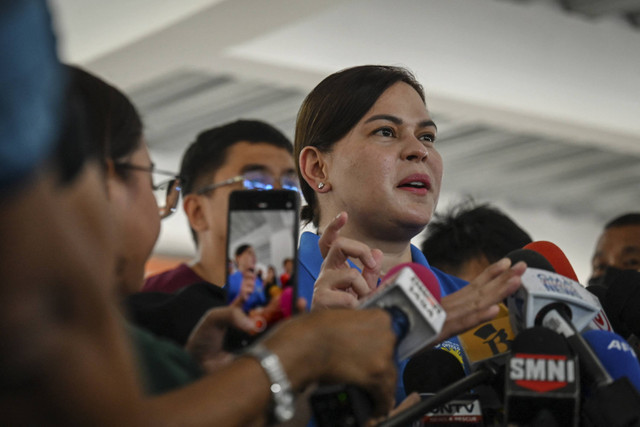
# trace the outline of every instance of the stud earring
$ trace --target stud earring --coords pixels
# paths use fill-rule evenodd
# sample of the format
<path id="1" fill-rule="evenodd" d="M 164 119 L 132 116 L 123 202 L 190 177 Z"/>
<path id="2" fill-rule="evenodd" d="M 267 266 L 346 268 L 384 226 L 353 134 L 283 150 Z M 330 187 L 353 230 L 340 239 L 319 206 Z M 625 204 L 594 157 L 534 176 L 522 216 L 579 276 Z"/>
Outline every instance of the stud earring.
<path id="1" fill-rule="evenodd" d="M 318 183 L 317 188 L 321 190 L 322 189 L 326 186 L 325 185 L 323 182 L 319 182 L 321 183 Z"/>

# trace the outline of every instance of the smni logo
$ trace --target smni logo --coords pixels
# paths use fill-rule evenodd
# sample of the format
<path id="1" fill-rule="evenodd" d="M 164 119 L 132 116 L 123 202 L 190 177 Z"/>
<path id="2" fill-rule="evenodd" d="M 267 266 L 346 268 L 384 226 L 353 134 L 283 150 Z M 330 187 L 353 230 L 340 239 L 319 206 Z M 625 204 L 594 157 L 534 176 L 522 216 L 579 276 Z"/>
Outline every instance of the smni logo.
<path id="1" fill-rule="evenodd" d="M 570 384 L 575 383 L 576 379 L 575 361 L 564 356 L 559 355 L 523 354 L 520 353 L 511 358 L 509 364 L 509 379 L 515 382 L 519 386 L 531 390 L 542 393 L 564 388 Z"/>

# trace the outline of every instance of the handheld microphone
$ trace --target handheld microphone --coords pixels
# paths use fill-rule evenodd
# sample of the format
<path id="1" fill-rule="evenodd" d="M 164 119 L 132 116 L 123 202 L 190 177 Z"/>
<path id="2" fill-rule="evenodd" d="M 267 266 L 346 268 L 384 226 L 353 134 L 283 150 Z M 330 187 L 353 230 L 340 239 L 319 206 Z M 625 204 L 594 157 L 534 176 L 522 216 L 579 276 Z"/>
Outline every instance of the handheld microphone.
<path id="1" fill-rule="evenodd" d="M 571 264 L 565 254 L 558 246 L 551 242 L 547 241 L 536 241 L 525 246 L 524 249 L 530 249 L 542 255 L 554 267 L 549 271 L 553 271 L 576 282 L 580 282 Z M 607 316 L 605 308 L 601 308 L 597 315 L 585 327 L 586 330 L 612 330 L 611 324 Z"/>
<path id="2" fill-rule="evenodd" d="M 583 406 L 583 425 L 590 427 L 609 427 L 636 426 L 640 425 L 640 395 L 638 391 L 640 387 L 640 366 L 637 358 L 630 345 L 619 335 L 611 332 L 591 330 L 584 333 L 584 339 L 597 356 L 612 379 L 610 384 L 587 391 Z"/>
<path id="3" fill-rule="evenodd" d="M 505 360 L 505 356 L 501 356 L 488 359 L 482 363 L 478 364 L 474 372 L 459 380 L 447 386 L 432 396 L 387 419 L 378 425 L 378 427 L 392 427 L 405 426 L 410 423 L 420 419 L 424 414 L 430 412 L 444 404 L 476 387 L 490 382 L 497 377 L 502 372 Z"/>
<path id="4" fill-rule="evenodd" d="M 472 367 L 479 362 L 506 352 L 510 351 L 515 334 L 512 328 L 507 307 L 503 303 L 499 304 L 500 310 L 497 316 L 493 319 L 477 326 L 459 335 L 458 337 L 469 362 Z"/>
<path id="5" fill-rule="evenodd" d="M 572 353 L 565 339 L 560 335 L 548 329 L 540 327 L 533 327 L 523 331 L 515 338 L 511 354 L 508 358 L 507 371 L 505 375 L 505 412 L 506 424 L 529 425 L 536 425 L 544 419 L 549 425 L 578 426 L 579 389 L 578 361 Z"/>
<path id="6" fill-rule="evenodd" d="M 391 269 L 382 282 L 385 287 L 361 304 L 360 308 L 378 307 L 388 311 L 392 319 L 392 327 L 398 338 L 396 352 L 398 359 L 407 358 L 434 342 L 442 329 L 447 314 L 439 304 L 440 290 L 439 281 L 431 271 L 422 265 L 414 263 L 405 263 Z M 372 402 L 363 390 L 348 385 L 320 386 L 310 397 L 311 407 L 318 426 L 364 426 L 372 413 Z"/>
<path id="7" fill-rule="evenodd" d="M 547 241 L 535 241 L 524 246 L 523 249 L 531 250 L 543 255 L 546 260 L 550 263 L 553 268 L 553 271 L 578 283 L 579 281 L 573 268 L 565 254 L 558 246 L 551 242 Z"/>
<path id="8" fill-rule="evenodd" d="M 553 303 L 558 310 L 563 310 L 570 319 L 576 330 L 583 330 L 601 310 L 601 306 L 597 298 L 578 283 L 554 272 L 548 261 L 541 255 L 536 252 L 523 249 L 511 253 L 517 255 L 526 253 L 525 261 L 528 267 L 521 279 L 522 285 L 516 292 L 507 298 L 508 306 L 512 324 L 517 333 L 521 330 L 532 327 L 540 323 L 540 319 L 536 319 L 542 309 Z"/>
<path id="9" fill-rule="evenodd" d="M 410 359 L 405 368 L 403 376 L 406 395 L 417 391 L 423 400 L 430 398 L 445 387 L 464 378 L 465 374 L 463 366 L 455 356 L 445 350 L 439 349 L 430 349 L 419 353 Z M 467 394 L 449 402 L 445 403 L 422 415 L 421 420 L 422 424 L 441 424 L 463 426 L 483 426 L 483 415 L 478 395 Z"/>
<path id="10" fill-rule="evenodd" d="M 383 287 L 385 282 L 390 283 L 370 298 L 363 301 L 359 308 L 377 307 L 382 308 L 396 307 L 407 316 L 408 327 L 403 337 L 399 341 L 397 348 L 397 356 L 399 360 L 404 360 L 435 341 L 442 329 L 446 318 L 446 313 L 439 303 L 440 297 L 440 287 L 438 279 L 430 270 L 421 264 L 413 263 L 406 263 L 395 267 L 382 279 Z"/>
<path id="11" fill-rule="evenodd" d="M 582 333 L 583 337 L 592 349 L 611 377 L 615 380 L 622 377 L 627 377 L 637 390 L 640 391 L 640 364 L 636 355 L 631 345 L 621 336 L 613 332 L 592 330 Z"/>

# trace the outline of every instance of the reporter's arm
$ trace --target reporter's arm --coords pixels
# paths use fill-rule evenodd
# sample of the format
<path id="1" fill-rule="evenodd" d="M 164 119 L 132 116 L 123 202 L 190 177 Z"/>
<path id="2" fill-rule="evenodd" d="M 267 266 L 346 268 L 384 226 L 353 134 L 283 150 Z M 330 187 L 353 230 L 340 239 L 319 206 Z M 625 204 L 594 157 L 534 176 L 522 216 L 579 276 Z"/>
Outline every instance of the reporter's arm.
<path id="1" fill-rule="evenodd" d="M 396 375 L 393 357 L 395 338 L 390 326 L 391 322 L 387 313 L 381 310 L 330 310 L 301 316 L 285 322 L 261 341 L 265 347 L 278 356 L 294 391 L 301 391 L 313 382 L 345 382 L 360 386 L 370 393 L 376 403 L 376 414 L 385 414 L 392 407 Z M 231 364 L 191 385 L 148 401 L 146 405 L 147 412 L 155 415 L 156 420 L 167 426 L 177 425 L 188 426 L 211 425 L 241 425 L 265 421 L 271 404 L 270 380 L 256 359 L 249 357 L 240 357 Z"/>

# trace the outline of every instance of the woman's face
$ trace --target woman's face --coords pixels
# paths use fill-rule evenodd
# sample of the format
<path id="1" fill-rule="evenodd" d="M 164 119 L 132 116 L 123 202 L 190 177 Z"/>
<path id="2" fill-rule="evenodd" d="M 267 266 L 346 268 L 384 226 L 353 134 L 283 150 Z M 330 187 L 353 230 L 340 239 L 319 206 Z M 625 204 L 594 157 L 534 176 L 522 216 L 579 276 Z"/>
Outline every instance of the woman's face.
<path id="1" fill-rule="evenodd" d="M 398 82 L 386 90 L 371 108 L 346 136 L 336 143 L 331 152 L 323 154 L 327 162 L 328 181 L 332 187 L 325 198 L 319 198 L 322 218 L 331 218 L 342 210 L 349 212 L 349 226 L 366 237 L 396 240 L 407 240 L 419 233 L 430 220 L 438 200 L 443 171 L 442 158 L 435 148 L 434 143 L 437 130 L 419 94 L 409 85 L 403 82 Z M 324 212 L 328 204 L 330 217 Z"/>
<path id="2" fill-rule="evenodd" d="M 140 291 L 143 281 L 145 264 L 151 253 L 158 237 L 160 229 L 160 219 L 158 207 L 152 188 L 152 177 L 150 172 L 130 170 L 125 179 L 117 177 L 115 185 L 119 186 L 118 196 L 112 198 L 113 207 L 119 220 L 120 232 L 120 255 L 118 265 L 118 276 L 121 286 L 121 291 L 128 293 Z M 143 144 L 126 160 L 133 165 L 144 167 L 150 167 L 152 163 L 146 146 Z"/>
<path id="3" fill-rule="evenodd" d="M 251 247 L 249 247 L 236 257 L 236 262 L 238 266 L 238 270 L 244 272 L 249 271 L 254 272 L 256 264 L 256 255 L 254 249 Z"/>

